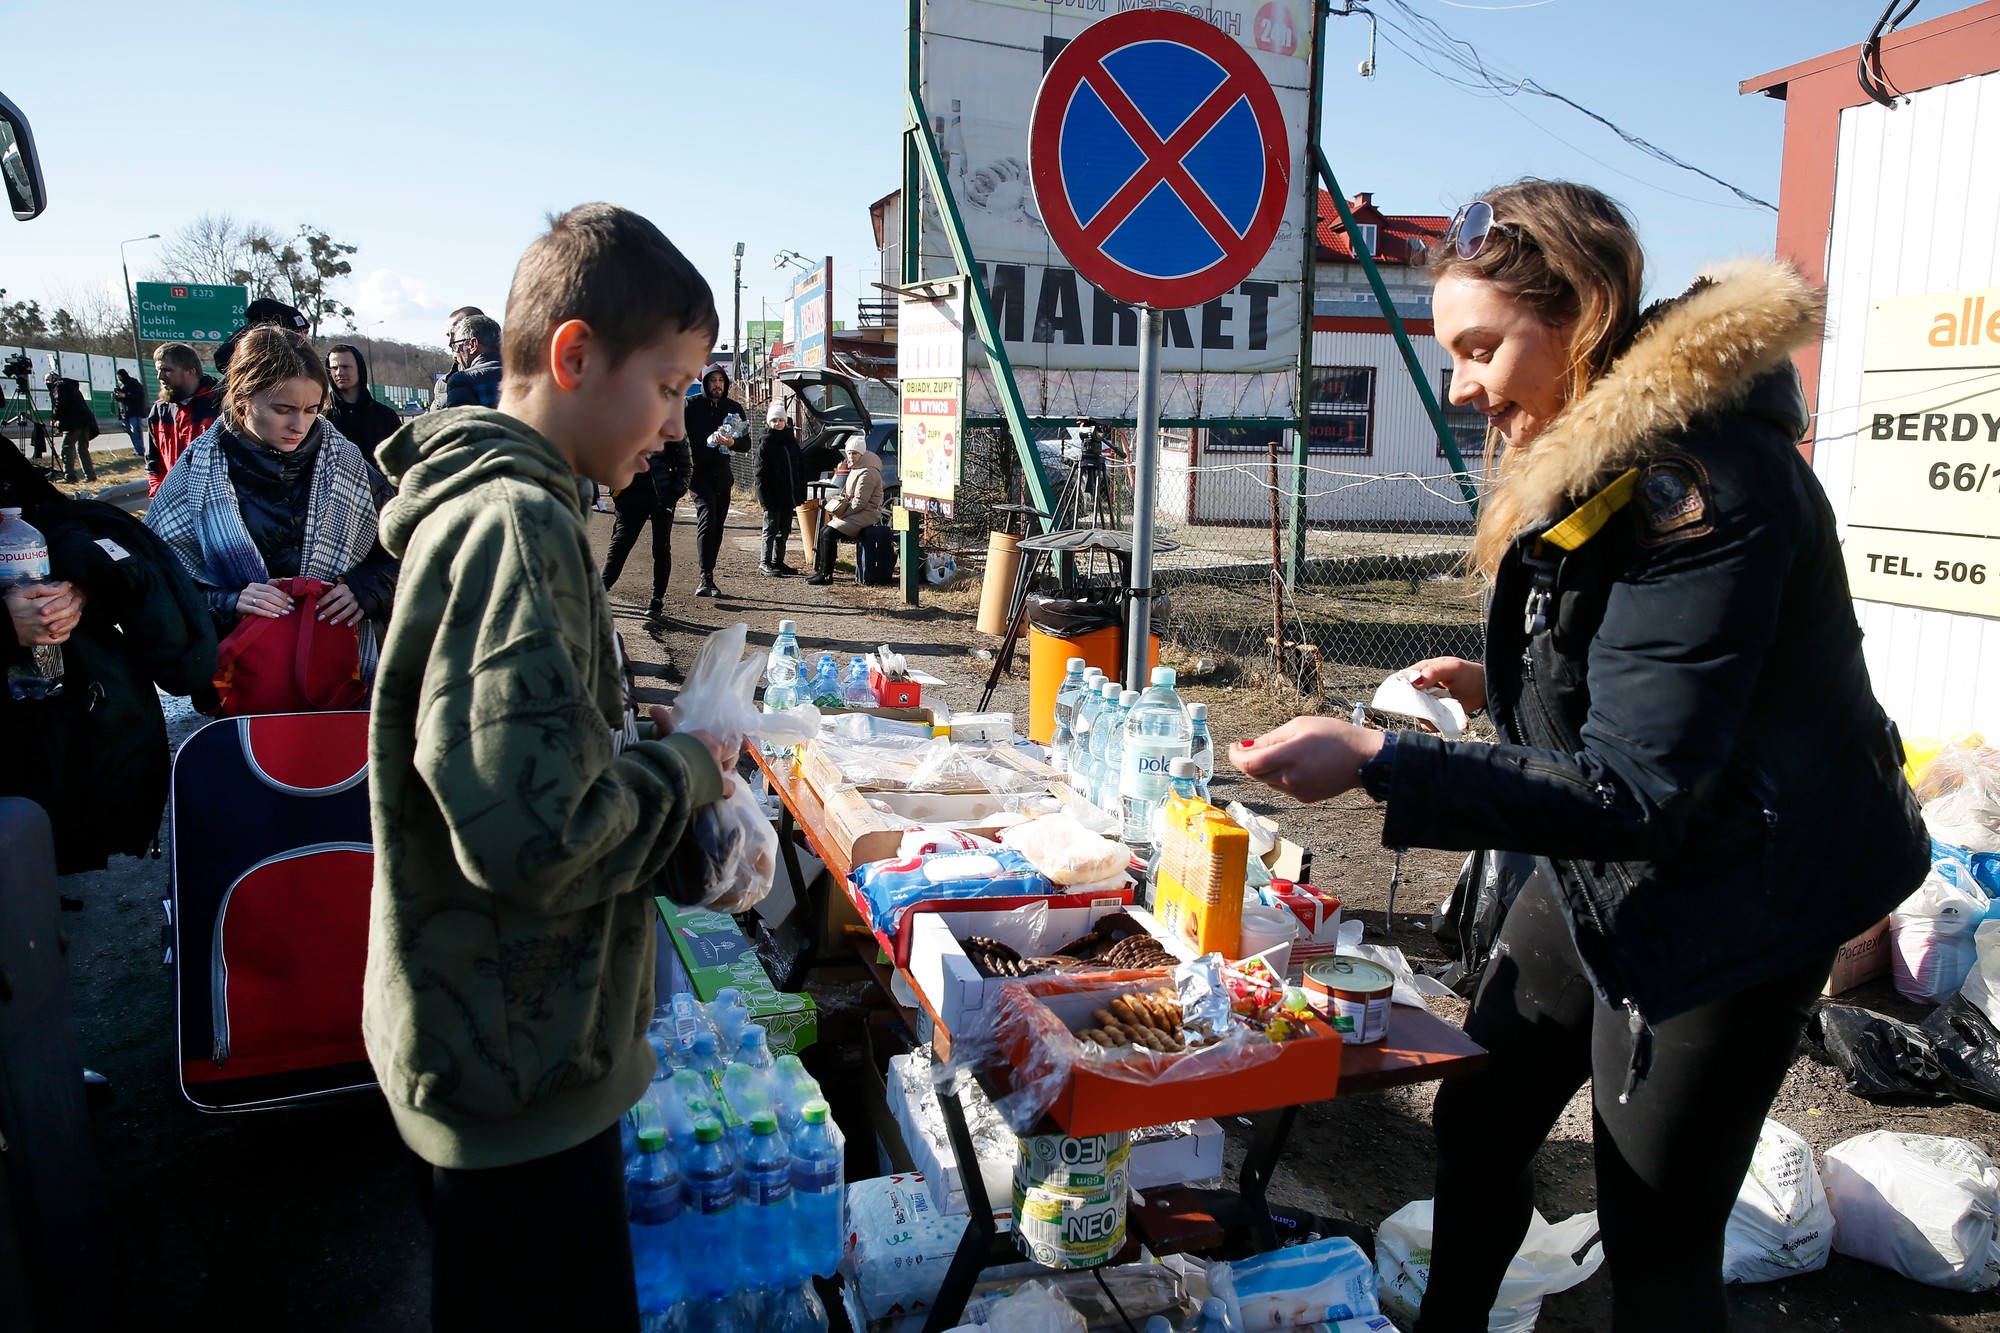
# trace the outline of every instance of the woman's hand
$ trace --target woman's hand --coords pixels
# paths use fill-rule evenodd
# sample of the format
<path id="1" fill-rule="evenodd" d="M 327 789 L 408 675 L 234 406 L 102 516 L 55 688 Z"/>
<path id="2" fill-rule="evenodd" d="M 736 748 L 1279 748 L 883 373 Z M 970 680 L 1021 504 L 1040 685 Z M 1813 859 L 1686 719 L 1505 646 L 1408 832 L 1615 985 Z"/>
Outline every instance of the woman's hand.
<path id="1" fill-rule="evenodd" d="M 1486 704 L 1486 677 L 1484 664 L 1455 657 L 1439 657 L 1422 660 L 1408 668 L 1414 675 L 1411 683 L 1419 690 L 1441 687 L 1470 714 L 1480 711 Z"/>
<path id="2" fill-rule="evenodd" d="M 272 619 L 280 618 L 290 613 L 293 608 L 293 600 L 289 594 L 269 583 L 252 583 L 245 586 L 238 594 L 235 608 L 238 615 L 255 615 Z"/>
<path id="3" fill-rule="evenodd" d="M 364 615 L 350 587 L 344 583 L 337 583 L 319 598 L 317 619 L 337 625 L 356 625 Z"/>
<path id="4" fill-rule="evenodd" d="M 1229 748 L 1229 758 L 1245 775 L 1307 803 L 1324 800 L 1359 786 L 1358 771 L 1382 746 L 1382 734 L 1332 717 L 1298 717 L 1259 737 L 1238 742 Z"/>
<path id="5" fill-rule="evenodd" d="M 56 582 L 11 588 L 5 593 L 5 603 L 17 642 L 24 647 L 61 644 L 67 640 L 79 622 L 87 599 L 83 589 L 67 582 Z"/>

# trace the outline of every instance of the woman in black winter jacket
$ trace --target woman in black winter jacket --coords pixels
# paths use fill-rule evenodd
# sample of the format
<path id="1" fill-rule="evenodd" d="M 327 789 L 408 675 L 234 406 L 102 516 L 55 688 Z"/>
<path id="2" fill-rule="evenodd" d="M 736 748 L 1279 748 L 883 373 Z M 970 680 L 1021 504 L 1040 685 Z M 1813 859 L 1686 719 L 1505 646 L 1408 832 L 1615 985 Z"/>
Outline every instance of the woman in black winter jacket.
<path id="1" fill-rule="evenodd" d="M 1615 1330 L 1723 1328 L 1722 1234 L 1762 1126 L 1839 945 L 1880 918 L 1924 877 L 1928 842 L 1901 770 L 1900 746 L 1871 693 L 1830 506 L 1796 447 L 1807 420 L 1790 354 L 1819 336 L 1821 298 L 1788 267 L 1739 261 L 1642 315 L 1642 251 L 1618 205 L 1589 187 L 1529 180 L 1493 191 L 1464 211 L 1433 255 L 1435 333 L 1452 357 L 1452 400 L 1486 414 L 1498 460 L 1478 518 L 1472 561 L 1490 581 L 1485 662 L 1433 658 L 1414 667 L 1415 682 L 1491 712 L 1499 744 L 1449 744 L 1425 734 L 1386 735 L 1324 718 L 1299 719 L 1231 748 L 1243 772 L 1306 801 L 1361 787 L 1385 802 L 1384 845 L 1532 852 L 1545 871 L 1515 902 L 1470 1007 L 1465 1030 L 1492 1054 L 1487 1070 L 1442 1085 L 1434 1114 L 1439 1153 L 1434 1250 L 1421 1333 L 1481 1330 L 1530 1217 L 1533 1155 L 1582 1082 L 1592 1081 L 1599 1215 L 1613 1289 Z"/>
<path id="2" fill-rule="evenodd" d="M 797 435 L 782 404 L 774 400 L 767 414 L 767 432 L 758 449 L 755 477 L 756 496 L 763 513 L 763 549 L 759 572 L 768 576 L 790 576 L 800 572 L 784 561 L 795 511 L 806 499 L 805 475 Z"/>

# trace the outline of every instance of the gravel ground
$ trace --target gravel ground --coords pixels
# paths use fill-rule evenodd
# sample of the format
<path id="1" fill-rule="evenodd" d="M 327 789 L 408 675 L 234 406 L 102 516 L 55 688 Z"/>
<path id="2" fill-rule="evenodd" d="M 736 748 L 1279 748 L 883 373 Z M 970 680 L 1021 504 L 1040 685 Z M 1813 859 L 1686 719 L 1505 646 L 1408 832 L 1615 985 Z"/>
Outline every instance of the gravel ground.
<path id="1" fill-rule="evenodd" d="M 426 1325 L 428 1241 L 410 1189 L 408 1160 L 378 1099 L 369 1097 L 330 1108 L 209 1117 L 188 1106 L 176 1087 L 170 973 L 161 967 L 160 902 L 167 892 L 166 862 L 123 860 L 109 870 L 64 881 L 88 906 L 69 918 L 71 967 L 87 1060 L 114 1079 L 116 1095 L 94 1122 L 122 1252 L 123 1327 L 196 1326 L 218 1330 L 420 1329 Z M 961 709 L 976 701 L 988 664 L 972 654 L 995 643 L 973 631 L 976 591 L 928 595 L 923 608 L 904 608 L 896 588 L 818 587 L 758 576 L 756 513 L 734 514 L 717 578 L 728 595 L 712 603 L 690 597 L 696 573 L 691 516 L 684 505 L 677 525 L 670 623 L 647 627 L 637 618 L 651 589 L 644 541 L 612 598 L 649 700 L 670 700 L 704 633 L 741 619 L 766 644 L 783 616 L 798 619 L 807 651 L 861 652 L 887 640 L 940 679 Z M 1428 1196 L 1432 1156 L 1428 1087 L 1314 1105 L 1303 1113 L 1271 1191 L 1273 1200 L 1374 1225 L 1412 1198 Z M 1734 1329 L 2000 1330 L 2000 1301 L 1930 1289 L 1838 1255 L 1825 1272 L 1774 1286 L 1731 1289 Z M 1233 780 L 1227 768 L 1218 774 L 1217 796 L 1250 803 L 1315 852 L 1315 876 L 1379 931 L 1390 867 L 1373 803 L 1357 796 L 1309 808 Z M 1821 1150 L 1872 1127 L 1964 1136 L 1995 1150 L 2000 1122 L 1974 1108 L 1885 1108 L 1847 1094 L 1839 1075 L 1802 1049 L 1772 1113 Z M 1593 1206 L 1587 1090 L 1567 1110 L 1537 1162 L 1539 1206 L 1552 1219 Z M 1457 855 L 1418 851 L 1406 857 L 1391 940 L 1416 959 L 1437 958 L 1427 918 L 1456 878 Z M 1256 687 L 1210 688 L 1192 680 L 1184 693 L 1208 702 L 1219 745 L 1288 716 L 1283 698 Z M 1545 1304 L 1540 1328 L 1553 1332 L 1610 1328 L 1609 1283 L 1602 1274 Z M 1912 1011 L 1881 982 L 1847 999 L 1902 1016 Z M 1025 665 L 995 693 L 994 708 L 1025 708 Z M 1247 1127 L 1228 1124 L 1232 1167 L 1248 1139 Z M 173 723 L 176 742 L 200 721 L 183 713 Z M 611 530 L 609 516 L 592 517 L 600 549 Z"/>

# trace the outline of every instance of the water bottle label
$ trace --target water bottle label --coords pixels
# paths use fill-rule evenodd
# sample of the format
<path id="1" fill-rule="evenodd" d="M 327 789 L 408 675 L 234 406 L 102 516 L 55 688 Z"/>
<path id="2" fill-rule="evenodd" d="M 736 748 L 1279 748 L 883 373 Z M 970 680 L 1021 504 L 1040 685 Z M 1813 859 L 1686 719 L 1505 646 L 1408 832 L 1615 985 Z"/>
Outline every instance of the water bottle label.
<path id="1" fill-rule="evenodd" d="M 0 548 L 0 588 L 15 583 L 32 583 L 46 580 L 51 572 L 47 547 L 37 546 Z"/>
<path id="2" fill-rule="evenodd" d="M 695 1213 L 709 1217 L 726 1215 L 732 1212 L 737 1199 L 734 1177 L 722 1181 L 689 1185 L 687 1201 Z"/>
<path id="3" fill-rule="evenodd" d="M 631 1200 L 629 1218 L 633 1224 L 644 1226 L 662 1226 L 671 1224 L 680 1216 L 682 1209 L 678 1190 L 649 1191 L 643 1194 L 635 1193 Z"/>
<path id="4" fill-rule="evenodd" d="M 745 1201 L 758 1206 L 773 1207 L 782 1205 L 792 1197 L 793 1189 L 789 1175 L 759 1180 L 745 1177 L 743 1190 Z"/>
<path id="5" fill-rule="evenodd" d="M 815 1169 L 795 1165 L 791 1177 L 793 1192 L 799 1195 L 828 1195 L 840 1193 L 841 1187 L 838 1170 L 831 1168 Z"/>

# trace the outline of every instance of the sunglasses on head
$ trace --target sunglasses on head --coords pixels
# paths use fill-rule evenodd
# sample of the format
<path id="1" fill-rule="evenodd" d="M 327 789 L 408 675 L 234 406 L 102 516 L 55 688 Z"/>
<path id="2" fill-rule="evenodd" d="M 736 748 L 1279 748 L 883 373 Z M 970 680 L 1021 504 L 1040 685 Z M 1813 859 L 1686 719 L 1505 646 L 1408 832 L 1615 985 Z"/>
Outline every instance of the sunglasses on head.
<path id="1" fill-rule="evenodd" d="M 1476 200 L 1461 207 L 1454 216 L 1443 238 L 1443 244 L 1454 245 L 1459 258 L 1468 261 L 1475 259 L 1482 253 L 1495 230 L 1502 228 L 1506 224 L 1496 224 L 1492 207 L 1485 200 Z"/>

